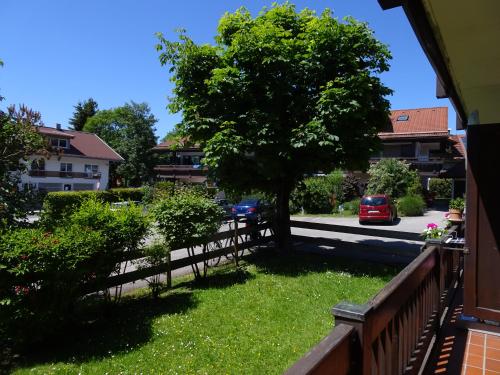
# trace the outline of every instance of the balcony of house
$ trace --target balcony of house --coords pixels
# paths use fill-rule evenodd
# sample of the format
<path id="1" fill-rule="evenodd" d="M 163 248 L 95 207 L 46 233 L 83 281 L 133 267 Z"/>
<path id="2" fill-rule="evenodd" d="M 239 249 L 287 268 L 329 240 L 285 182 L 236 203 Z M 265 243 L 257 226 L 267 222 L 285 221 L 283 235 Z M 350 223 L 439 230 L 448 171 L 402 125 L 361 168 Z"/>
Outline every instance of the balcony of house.
<path id="1" fill-rule="evenodd" d="M 362 305 L 345 302 L 334 306 L 332 311 L 336 323 L 331 333 L 287 371 L 287 375 L 310 374 L 432 374 L 438 373 L 460 374 L 476 368 L 484 374 L 489 369 L 498 369 L 500 362 L 500 336 L 494 332 L 500 332 L 500 328 L 470 321 L 462 313 L 464 256 L 468 251 L 464 244 L 464 225 L 455 225 L 441 238 L 427 242 L 419 255 L 371 300 Z"/>
<path id="2" fill-rule="evenodd" d="M 34 177 L 42 177 L 42 178 L 46 177 L 67 178 L 72 178 L 95 179 L 101 179 L 101 172 L 82 172 L 60 171 L 36 170 L 29 170 L 29 176 Z"/>

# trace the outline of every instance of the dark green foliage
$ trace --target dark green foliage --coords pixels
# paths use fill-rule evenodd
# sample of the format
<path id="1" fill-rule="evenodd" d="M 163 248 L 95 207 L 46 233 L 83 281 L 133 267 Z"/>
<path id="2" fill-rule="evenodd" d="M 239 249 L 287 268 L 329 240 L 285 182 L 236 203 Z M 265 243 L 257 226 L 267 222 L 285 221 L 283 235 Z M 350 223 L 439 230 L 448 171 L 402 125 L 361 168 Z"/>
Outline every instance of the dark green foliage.
<path id="1" fill-rule="evenodd" d="M 422 190 L 420 179 L 416 171 L 412 171 L 406 162 L 391 158 L 381 160 L 377 163 L 372 165 L 369 170 L 370 179 L 365 194 L 387 194 L 394 198 L 402 197 L 407 194 L 414 195 L 421 194 Z"/>
<path id="2" fill-rule="evenodd" d="M 425 204 L 424 200 L 423 200 L 422 196 L 418 195 L 407 195 L 402 197 L 397 200 L 397 204 L 398 214 L 402 216 L 422 216 L 424 212 Z"/>
<path id="3" fill-rule="evenodd" d="M 464 199 L 459 197 L 460 198 L 457 198 L 450 200 L 449 204 L 449 208 L 452 209 L 454 209 L 462 211 L 465 209 L 465 201 Z"/>
<path id="4" fill-rule="evenodd" d="M 26 170 L 29 156 L 38 152 L 42 152 L 46 149 L 46 144 L 34 126 L 42 124 L 40 114 L 24 106 L 17 109 L 13 106 L 10 106 L 7 113 L 0 111 L 0 230 L 17 225 L 20 219 L 24 218 L 28 207 L 32 204 L 35 197 L 30 191 L 20 191 L 18 187 L 20 180 L 20 174 Z"/>
<path id="5" fill-rule="evenodd" d="M 351 212 L 354 215 L 358 215 L 359 213 L 360 204 L 361 200 L 359 197 L 348 202 L 345 202 L 344 205 L 344 209 Z"/>
<path id="6" fill-rule="evenodd" d="M 429 181 L 429 192 L 433 194 L 437 198 L 451 198 L 453 179 L 435 178 L 431 178 Z"/>
<path id="7" fill-rule="evenodd" d="M 294 191 L 291 196 L 291 212 L 299 212 L 303 209 L 307 213 L 311 214 L 330 213 L 341 203 L 344 201 L 342 185 L 343 181 L 343 177 L 341 171 L 337 171 L 323 177 L 314 177 L 306 178 Z"/>
<path id="8" fill-rule="evenodd" d="M 70 216 L 66 217 L 63 223 L 49 231 L 43 228 L 33 229 L 18 229 L 5 232 L 0 238 L 0 305 L 0 334 L 10 336 L 18 344 L 36 341 L 61 329 L 72 319 L 72 312 L 75 304 L 81 296 L 81 287 L 86 283 L 103 281 L 117 266 L 117 262 L 124 251 L 135 249 L 147 233 L 149 224 L 141 209 L 133 206 L 113 210 L 106 204 L 93 200 L 87 200 Z"/>
<path id="9" fill-rule="evenodd" d="M 359 197 L 360 196 L 359 189 L 359 179 L 356 177 L 351 175 L 347 175 L 343 177 L 342 186 L 342 196 L 343 200 L 347 202 Z"/>
<path id="10" fill-rule="evenodd" d="M 182 32 L 178 41 L 168 41 L 159 32 L 160 63 L 169 66 L 175 87 L 170 107 L 173 112 L 182 112 L 183 118 L 180 127 L 183 134 L 202 146 L 205 152 L 204 163 L 208 165 L 223 190 L 246 193 L 255 189 L 273 194 L 276 198 L 277 209 L 276 226 L 279 247 L 285 250 L 290 238 L 289 213 L 289 195 L 303 176 L 320 170 L 345 169 L 363 169 L 380 144 L 377 134 L 386 123 L 390 104 L 386 98 L 391 92 L 380 80 L 380 73 L 387 71 L 390 54 L 386 46 L 376 40 L 367 25 L 350 18 L 340 22 L 328 9 L 319 16 L 309 9 L 298 12 L 290 2 L 280 5 L 275 3 L 253 18 L 248 10 L 241 8 L 234 13 L 226 13 L 219 22 L 215 45 L 198 45 Z M 234 171 L 245 171 L 236 177 Z"/>
<path id="11" fill-rule="evenodd" d="M 72 130 L 82 131 L 87 120 L 96 114 L 98 110 L 98 104 L 93 98 L 89 98 L 89 99 L 82 102 L 78 102 L 77 106 L 74 106 L 75 111 L 74 111 L 73 116 L 69 121 Z"/>
<path id="12" fill-rule="evenodd" d="M 91 199 L 95 199 L 104 202 L 138 201 L 142 201 L 144 193 L 143 188 L 118 188 L 105 191 L 81 191 L 59 192 L 49 192 L 45 197 L 43 203 L 41 220 L 44 226 L 51 227 L 59 225 L 62 221 L 64 217 L 71 213 L 85 201 Z"/>
<path id="13" fill-rule="evenodd" d="M 203 243 L 219 230 L 224 215 L 224 211 L 213 200 L 198 192 L 187 190 L 179 191 L 174 195 L 169 196 L 160 201 L 153 209 L 153 214 L 158 224 L 159 229 L 165 240 L 166 245 L 170 249 L 174 249 Z"/>
<path id="14" fill-rule="evenodd" d="M 155 158 L 152 149 L 156 144 L 157 139 L 154 132 L 157 120 L 151 112 L 149 106 L 145 103 L 140 104 L 132 102 L 123 106 L 108 110 L 103 110 L 99 111 L 85 123 L 84 130 L 95 133 L 110 145 L 119 154 L 126 160 L 114 166 L 111 170 L 112 178 L 121 177 L 124 181 L 126 186 L 140 186 L 143 182 L 147 182 L 153 177 L 153 167 L 155 163 Z"/>

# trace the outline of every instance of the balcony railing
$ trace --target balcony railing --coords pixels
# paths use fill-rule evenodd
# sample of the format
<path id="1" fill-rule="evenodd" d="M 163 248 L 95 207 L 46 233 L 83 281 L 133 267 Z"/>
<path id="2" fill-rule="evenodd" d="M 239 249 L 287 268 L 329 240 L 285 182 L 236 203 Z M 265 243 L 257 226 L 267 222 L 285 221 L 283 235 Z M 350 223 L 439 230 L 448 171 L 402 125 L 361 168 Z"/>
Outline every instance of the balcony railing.
<path id="1" fill-rule="evenodd" d="M 460 278 L 463 261 L 462 253 L 438 245 L 428 247 L 412 262 L 383 288 L 374 298 L 364 305 L 341 303 L 334 307 L 335 325 L 333 332 L 288 370 L 287 375 L 332 373 L 339 374 L 417 374 L 425 365 L 424 358 L 431 349 L 435 338 L 443 320 L 444 315 L 456 288 L 456 281 Z"/>
<path id="2" fill-rule="evenodd" d="M 33 177 L 48 177 L 69 178 L 73 178 L 96 179 L 101 179 L 101 172 L 69 172 L 57 171 L 35 170 L 30 170 L 29 175 Z"/>
<path id="3" fill-rule="evenodd" d="M 154 167 L 155 172 L 163 176 L 167 175 L 168 176 L 206 176 L 208 172 L 208 168 L 203 166 L 185 165 L 158 165 Z"/>

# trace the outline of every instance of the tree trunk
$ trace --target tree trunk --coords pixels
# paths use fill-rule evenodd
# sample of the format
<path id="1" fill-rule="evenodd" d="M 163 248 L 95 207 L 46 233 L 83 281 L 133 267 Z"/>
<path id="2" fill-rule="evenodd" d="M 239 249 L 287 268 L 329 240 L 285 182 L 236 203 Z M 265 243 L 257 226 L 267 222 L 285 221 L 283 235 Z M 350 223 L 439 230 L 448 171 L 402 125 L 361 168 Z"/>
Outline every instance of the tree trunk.
<path id="1" fill-rule="evenodd" d="M 276 243 L 279 250 L 284 251 L 291 251 L 291 238 L 290 221 L 289 200 L 291 192 L 291 188 L 287 185 L 283 183 L 279 190 L 277 194 L 276 205 L 276 215 L 274 225 L 276 239 Z"/>

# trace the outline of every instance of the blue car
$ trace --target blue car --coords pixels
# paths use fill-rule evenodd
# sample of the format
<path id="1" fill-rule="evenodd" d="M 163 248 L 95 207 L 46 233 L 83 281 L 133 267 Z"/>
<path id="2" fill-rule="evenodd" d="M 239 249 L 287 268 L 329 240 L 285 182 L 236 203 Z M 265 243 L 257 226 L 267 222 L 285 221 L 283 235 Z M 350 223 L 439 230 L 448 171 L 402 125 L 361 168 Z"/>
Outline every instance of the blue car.
<path id="1" fill-rule="evenodd" d="M 233 206 L 232 211 L 232 215 L 233 219 L 238 220 L 254 221 L 259 222 L 264 218 L 268 216 L 269 211 L 270 207 L 268 203 L 258 198 L 246 198 L 239 203 Z"/>

